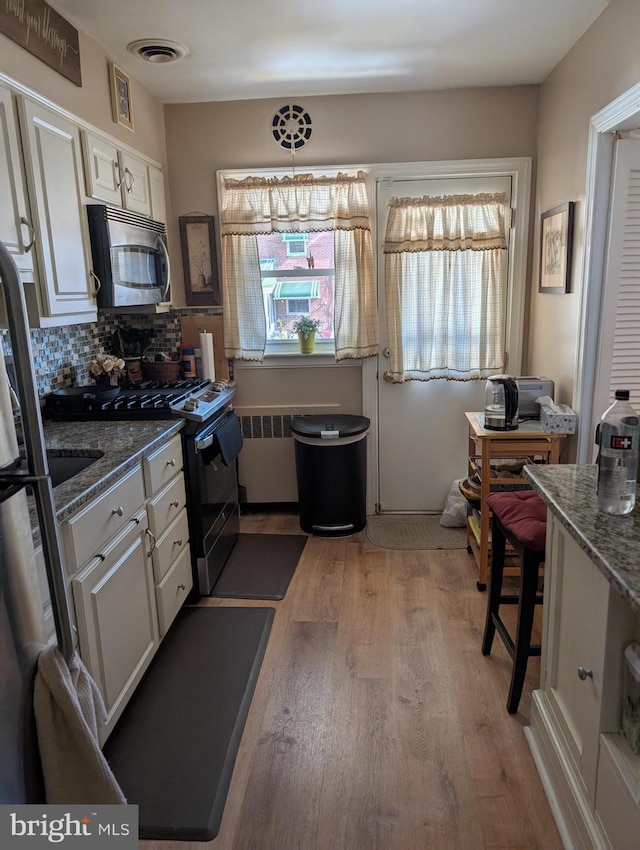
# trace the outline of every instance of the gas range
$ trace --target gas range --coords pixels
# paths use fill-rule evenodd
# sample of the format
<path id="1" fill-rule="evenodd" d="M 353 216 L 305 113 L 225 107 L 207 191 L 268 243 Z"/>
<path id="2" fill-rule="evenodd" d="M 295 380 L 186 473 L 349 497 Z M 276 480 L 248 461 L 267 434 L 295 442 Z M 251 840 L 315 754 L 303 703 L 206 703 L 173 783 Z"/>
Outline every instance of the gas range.
<path id="1" fill-rule="evenodd" d="M 235 389 L 228 386 L 226 382 L 217 382 L 213 384 L 208 380 L 192 379 L 183 379 L 165 383 L 146 381 L 121 387 L 118 396 L 104 401 L 89 391 L 75 400 L 72 410 L 53 394 L 47 396 L 43 413 L 45 418 L 63 421 L 165 419 L 178 415 L 196 422 L 205 422 L 228 403 L 235 393 Z"/>

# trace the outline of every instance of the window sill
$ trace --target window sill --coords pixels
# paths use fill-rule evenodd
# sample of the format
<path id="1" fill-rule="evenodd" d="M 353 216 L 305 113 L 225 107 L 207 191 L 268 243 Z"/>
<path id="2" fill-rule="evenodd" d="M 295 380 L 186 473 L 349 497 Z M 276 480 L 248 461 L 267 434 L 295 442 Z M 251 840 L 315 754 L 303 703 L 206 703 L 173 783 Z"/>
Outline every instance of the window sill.
<path id="1" fill-rule="evenodd" d="M 263 368 L 302 368 L 347 366 L 362 365 L 362 360 L 349 360 L 336 363 L 335 358 L 335 349 L 333 343 L 316 343 L 316 350 L 310 354 L 302 354 L 299 350 L 297 341 L 290 344 L 283 343 L 272 346 L 267 345 L 263 362 L 251 361 L 235 361 L 235 370 Z"/>

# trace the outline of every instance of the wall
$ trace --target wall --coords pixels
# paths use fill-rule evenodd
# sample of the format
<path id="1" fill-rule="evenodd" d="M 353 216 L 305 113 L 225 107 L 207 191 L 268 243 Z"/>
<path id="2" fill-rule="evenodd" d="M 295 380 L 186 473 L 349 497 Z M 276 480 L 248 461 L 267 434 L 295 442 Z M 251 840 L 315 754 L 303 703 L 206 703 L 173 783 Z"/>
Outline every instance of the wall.
<path id="1" fill-rule="evenodd" d="M 537 293 L 539 237 L 536 227 L 530 306 L 527 370 L 529 374 L 545 374 L 555 379 L 558 399 L 571 404 L 573 398 L 584 238 L 584 208 L 589 128 L 590 118 L 640 80 L 640 52 L 637 47 L 640 30 L 640 4 L 635 0 L 613 0 L 581 39 L 554 70 L 541 87 L 538 139 L 537 220 L 542 212 L 569 200 L 576 201 L 572 279 L 570 293 L 560 296 Z"/>
<path id="2" fill-rule="evenodd" d="M 538 86 L 510 87 L 392 94 L 327 96 L 296 99 L 310 114 L 313 124 L 312 140 L 295 155 L 295 169 L 299 172 L 314 165 L 334 165 L 519 156 L 534 156 L 537 127 Z M 270 131 L 273 114 L 286 102 L 285 98 L 265 100 L 167 105 L 165 111 L 170 188 L 175 218 L 195 211 L 217 215 L 216 170 L 236 168 L 290 167 L 292 156 L 277 145 Z M 287 368 L 272 369 L 267 366 L 259 370 L 261 395 L 280 405 L 301 403 L 299 373 Z M 334 403 L 336 374 L 359 405 L 361 396 L 361 369 L 341 370 L 337 367 L 308 372 L 316 403 Z M 258 403 L 255 371 L 238 370 L 238 403 L 250 406 Z M 175 226 L 169 246 L 178 257 L 179 241 Z M 347 412 L 362 412 L 358 407 Z"/>

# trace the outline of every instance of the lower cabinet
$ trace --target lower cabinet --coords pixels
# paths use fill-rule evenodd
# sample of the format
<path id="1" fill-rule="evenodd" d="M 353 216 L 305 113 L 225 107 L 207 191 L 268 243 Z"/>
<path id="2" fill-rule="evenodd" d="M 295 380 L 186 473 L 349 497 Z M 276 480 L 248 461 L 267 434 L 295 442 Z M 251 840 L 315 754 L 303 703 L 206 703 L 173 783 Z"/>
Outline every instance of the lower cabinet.
<path id="1" fill-rule="evenodd" d="M 73 595 L 76 610 L 81 656 L 100 689 L 107 709 L 107 721 L 101 733 L 101 742 L 107 738 L 126 703 L 149 664 L 159 644 L 159 632 L 153 569 L 147 554 L 147 516 L 144 508 L 136 516 L 132 525 L 119 534 L 99 556 L 91 560 L 72 581 Z"/>
<path id="2" fill-rule="evenodd" d="M 570 850 L 636 847 L 637 843 L 640 759 L 632 753 L 620 734 L 622 710 L 624 649 L 633 640 L 638 638 L 638 616 L 625 602 L 555 517 L 548 513 L 541 675 L 541 688 L 533 693 L 530 725 L 527 736 L 566 846 Z M 614 777 L 617 784 L 628 787 L 627 800 L 633 802 L 625 808 L 617 792 L 612 796 Z M 631 778 L 637 772 L 635 798 Z M 629 835 L 630 844 L 618 836 Z"/>

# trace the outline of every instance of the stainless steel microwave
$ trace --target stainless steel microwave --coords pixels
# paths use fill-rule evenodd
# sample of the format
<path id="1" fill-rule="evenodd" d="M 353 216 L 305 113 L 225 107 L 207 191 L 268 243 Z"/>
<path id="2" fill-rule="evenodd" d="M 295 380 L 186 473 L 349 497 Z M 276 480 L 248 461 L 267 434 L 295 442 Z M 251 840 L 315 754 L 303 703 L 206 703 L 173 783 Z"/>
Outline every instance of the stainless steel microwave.
<path id="1" fill-rule="evenodd" d="M 165 225 L 135 213 L 101 204 L 87 206 L 94 273 L 98 279 L 97 303 L 99 307 L 128 307 L 163 303 L 170 300 L 170 264 L 166 244 L 166 232 Z"/>

